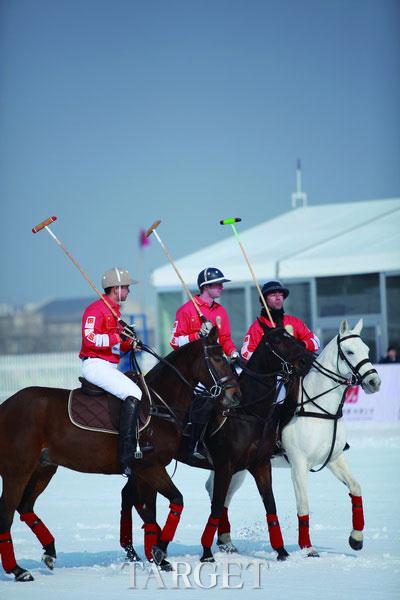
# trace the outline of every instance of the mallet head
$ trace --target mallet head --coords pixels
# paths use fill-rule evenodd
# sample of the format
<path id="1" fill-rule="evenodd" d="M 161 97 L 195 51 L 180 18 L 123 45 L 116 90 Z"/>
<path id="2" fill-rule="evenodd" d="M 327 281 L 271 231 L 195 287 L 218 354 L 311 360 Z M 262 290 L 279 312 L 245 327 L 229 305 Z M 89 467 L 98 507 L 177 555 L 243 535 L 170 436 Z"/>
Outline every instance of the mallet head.
<path id="1" fill-rule="evenodd" d="M 145 236 L 148 238 L 152 233 L 159 225 L 161 222 L 161 220 L 156 220 L 148 230 L 146 231 Z"/>
<path id="2" fill-rule="evenodd" d="M 221 220 L 220 219 L 220 224 L 223 225 L 232 225 L 236 223 L 241 221 L 241 218 L 235 217 L 237 218 L 229 218 Z"/>

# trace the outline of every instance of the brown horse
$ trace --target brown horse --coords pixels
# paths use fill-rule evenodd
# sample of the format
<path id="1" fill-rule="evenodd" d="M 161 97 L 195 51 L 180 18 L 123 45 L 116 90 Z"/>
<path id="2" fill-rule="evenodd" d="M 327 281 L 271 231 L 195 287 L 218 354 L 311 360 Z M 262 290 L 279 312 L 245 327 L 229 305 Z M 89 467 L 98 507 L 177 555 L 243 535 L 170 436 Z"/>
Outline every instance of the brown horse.
<path id="1" fill-rule="evenodd" d="M 0 551 L 3 569 L 18 581 L 30 581 L 34 578 L 29 572 L 18 565 L 15 558 L 10 530 L 16 509 L 20 514 L 20 518 L 32 529 L 44 548 L 44 562 L 49 568 L 53 567 L 56 556 L 53 536 L 33 511 L 34 502 L 44 490 L 60 465 L 77 471 L 89 473 L 116 474 L 120 473 L 117 451 L 117 435 L 83 430 L 72 424 L 68 417 L 67 406 L 69 390 L 39 387 L 31 387 L 21 390 L 0 405 L 0 473 L 3 483 L 2 495 L 0 499 Z M 192 399 L 193 390 L 200 381 L 214 396 L 216 388 L 220 390 L 218 401 L 222 407 L 238 406 L 240 399 L 240 390 L 221 348 L 217 343 L 217 331 L 215 327 L 206 338 L 185 346 L 170 354 L 168 358 L 154 367 L 145 379 L 153 389 L 164 397 L 176 416 L 175 422 L 153 418 L 143 433 L 144 442 L 150 442 L 154 449 L 139 460 L 134 460 L 133 471 L 143 485 L 167 498 L 170 503 L 170 512 L 160 536 L 161 546 L 164 552 L 175 533 L 183 507 L 183 496 L 172 482 L 165 468 L 176 454 L 179 446 L 184 418 Z"/>

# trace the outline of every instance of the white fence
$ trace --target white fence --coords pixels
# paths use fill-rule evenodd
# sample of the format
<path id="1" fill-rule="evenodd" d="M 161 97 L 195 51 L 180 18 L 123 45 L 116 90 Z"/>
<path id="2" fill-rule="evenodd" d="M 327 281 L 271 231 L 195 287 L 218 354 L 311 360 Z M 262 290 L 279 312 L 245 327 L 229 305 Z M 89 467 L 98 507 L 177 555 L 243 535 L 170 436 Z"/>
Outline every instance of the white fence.
<path id="1" fill-rule="evenodd" d="M 77 378 L 81 375 L 81 362 L 76 352 L 67 352 L 63 353 L 54 353 L 0 356 L 0 403 L 22 388 L 33 386 L 57 387 L 71 389 L 81 386 Z M 139 359 L 143 372 L 147 372 L 156 361 L 150 356 L 144 356 Z"/>

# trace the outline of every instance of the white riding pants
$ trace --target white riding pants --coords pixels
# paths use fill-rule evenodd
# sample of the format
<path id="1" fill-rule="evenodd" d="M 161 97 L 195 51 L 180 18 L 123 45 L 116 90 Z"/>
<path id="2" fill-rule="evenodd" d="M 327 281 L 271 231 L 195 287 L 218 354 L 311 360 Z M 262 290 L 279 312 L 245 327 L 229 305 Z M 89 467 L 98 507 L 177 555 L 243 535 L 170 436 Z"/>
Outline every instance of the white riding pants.
<path id="1" fill-rule="evenodd" d="M 100 387 L 124 401 L 129 395 L 140 400 L 142 395 L 141 391 L 137 384 L 130 379 L 117 369 L 117 364 L 98 358 L 88 358 L 82 361 L 82 373 L 84 378 L 91 383 Z"/>

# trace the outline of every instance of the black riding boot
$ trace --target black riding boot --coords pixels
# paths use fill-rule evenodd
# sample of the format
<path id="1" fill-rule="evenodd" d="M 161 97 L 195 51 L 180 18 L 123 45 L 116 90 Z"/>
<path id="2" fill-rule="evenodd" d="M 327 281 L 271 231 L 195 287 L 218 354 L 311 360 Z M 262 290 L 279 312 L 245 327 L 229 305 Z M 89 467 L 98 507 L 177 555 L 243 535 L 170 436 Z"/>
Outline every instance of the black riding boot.
<path id="1" fill-rule="evenodd" d="M 139 405 L 139 400 L 130 395 L 123 401 L 120 414 L 119 433 L 118 445 L 119 455 L 119 459 L 123 474 L 129 477 L 132 473 L 132 462 L 135 457 L 136 439 L 136 423 Z"/>
<path id="2" fill-rule="evenodd" d="M 205 452 L 203 443 L 200 439 L 204 430 L 205 424 L 199 423 L 192 423 L 191 425 L 189 445 L 189 450 L 192 456 L 199 459 L 205 459 L 206 457 L 204 453 Z"/>

